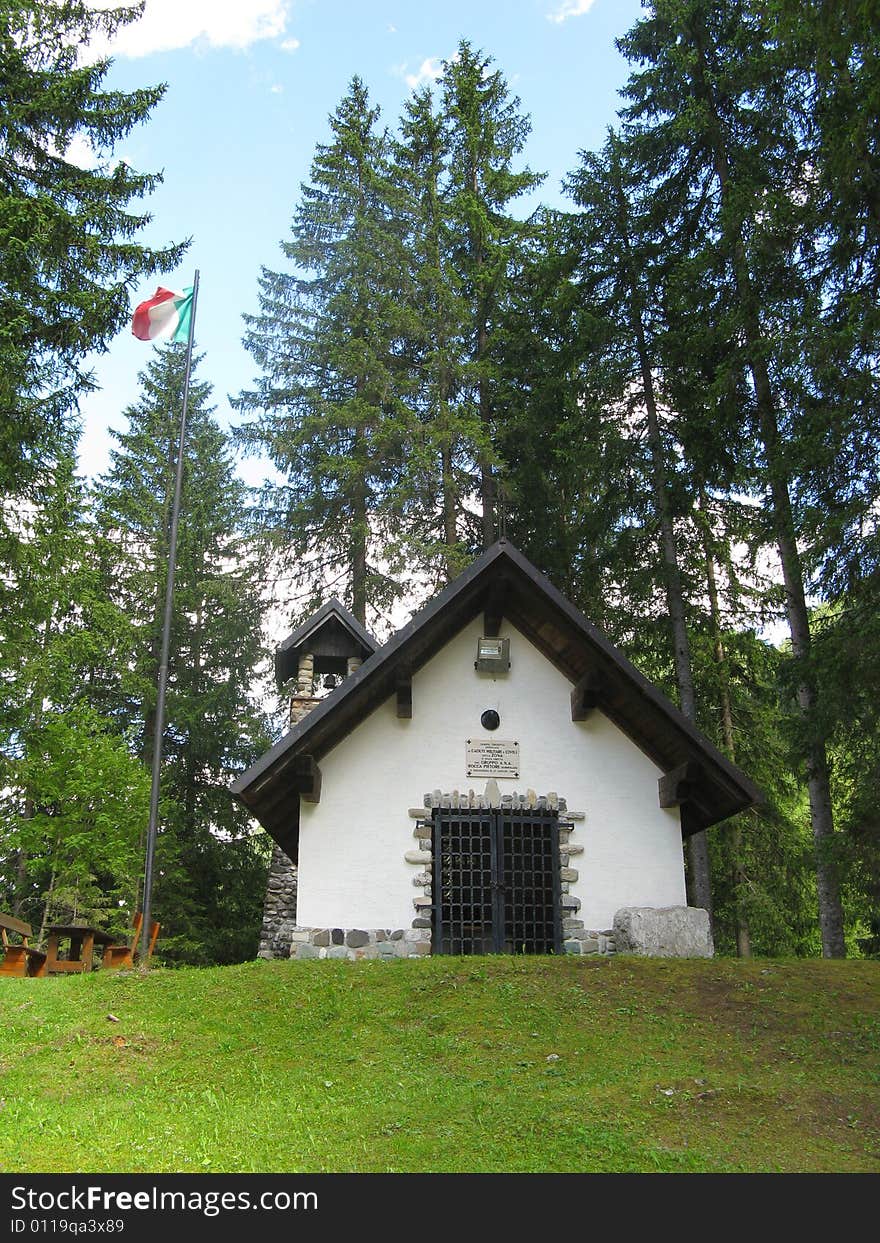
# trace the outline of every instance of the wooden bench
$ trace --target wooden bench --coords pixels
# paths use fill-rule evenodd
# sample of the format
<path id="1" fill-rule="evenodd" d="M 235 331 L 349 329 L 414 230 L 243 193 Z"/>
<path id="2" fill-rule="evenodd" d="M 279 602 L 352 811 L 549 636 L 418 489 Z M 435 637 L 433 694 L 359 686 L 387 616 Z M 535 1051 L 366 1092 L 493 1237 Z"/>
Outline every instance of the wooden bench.
<path id="1" fill-rule="evenodd" d="M 30 925 L 12 916 L 0 912 L 0 938 L 4 955 L 0 967 L 0 975 L 23 977 L 28 976 L 34 977 L 46 975 L 46 953 L 29 946 L 29 939 L 34 935 Z M 8 933 L 14 933 L 21 937 L 21 943 L 10 943 Z"/>
<path id="2" fill-rule="evenodd" d="M 143 921 L 143 914 L 139 911 L 133 919 L 132 928 L 133 935 L 129 944 L 107 946 L 104 950 L 102 964 L 105 969 L 133 968 L 135 958 L 140 958 L 140 937 Z M 146 962 L 142 965 L 148 965 L 161 927 L 156 921 L 151 921 L 149 941 Z"/>

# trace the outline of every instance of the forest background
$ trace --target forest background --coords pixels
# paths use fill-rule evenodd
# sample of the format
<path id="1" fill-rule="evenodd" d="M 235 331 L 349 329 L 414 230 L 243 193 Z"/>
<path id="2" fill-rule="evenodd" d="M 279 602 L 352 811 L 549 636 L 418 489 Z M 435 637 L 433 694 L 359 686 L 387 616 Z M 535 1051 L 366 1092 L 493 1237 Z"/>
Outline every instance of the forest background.
<path id="1" fill-rule="evenodd" d="M 254 379 L 233 396 L 234 430 L 215 417 L 207 357 L 198 360 L 191 404 L 169 691 L 155 910 L 168 963 L 241 961 L 256 952 L 269 843 L 228 795 L 229 783 L 282 729 L 284 708 L 267 695 L 267 615 L 294 625 L 332 591 L 381 638 L 502 531 L 766 792 L 765 805 L 689 841 L 689 899 L 711 908 L 721 953 L 875 955 L 880 947 L 880 795 L 877 344 L 880 267 L 880 60 L 874 8 L 857 0 L 656 0 L 618 41 L 628 67 L 617 122 L 595 149 L 573 150 L 561 207 L 540 201 L 544 171 L 524 159 L 531 122 L 490 50 L 464 40 L 415 79 L 399 118 L 389 123 L 357 74 L 339 99 L 295 201 L 278 263 L 254 273 L 259 306 L 243 319 Z M 93 361 L 130 317 L 132 292 L 180 267 L 188 244 L 144 245 L 148 201 L 162 180 L 114 157 L 161 103 L 163 86 L 121 90 L 108 85 L 109 62 L 80 54 L 136 27 L 142 13 L 73 2 L 6 5 L 0 16 L 0 55 L 7 98 L 0 124 L 0 372 L 2 771 L 0 905 L 37 925 L 81 917 L 122 932 L 137 904 L 146 828 L 170 502 L 183 376 L 180 346 L 148 352 L 136 392 L 125 403 L 105 469 L 86 479 L 76 466 L 84 411 L 94 391 Z M 261 486 L 249 488 L 235 462 L 241 452 L 266 465 Z"/>

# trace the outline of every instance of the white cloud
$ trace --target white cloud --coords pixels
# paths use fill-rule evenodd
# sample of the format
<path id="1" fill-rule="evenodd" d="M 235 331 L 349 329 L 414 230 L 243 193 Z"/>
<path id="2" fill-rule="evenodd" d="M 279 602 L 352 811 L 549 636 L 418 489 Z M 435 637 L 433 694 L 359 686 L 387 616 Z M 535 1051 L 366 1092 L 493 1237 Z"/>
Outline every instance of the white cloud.
<path id="1" fill-rule="evenodd" d="M 561 23 L 570 18 L 581 16 L 589 12 L 596 0 L 565 0 L 554 12 L 546 14 L 547 19 L 555 23 Z"/>
<path id="2" fill-rule="evenodd" d="M 270 88 L 270 93 L 277 94 L 283 93 L 284 87 L 280 84 L 273 84 Z"/>
<path id="3" fill-rule="evenodd" d="M 294 38 L 290 38 L 283 41 L 280 46 L 283 51 L 292 53 L 300 47 L 300 40 Z"/>
<path id="4" fill-rule="evenodd" d="M 250 0 L 246 3 L 231 3 L 226 0 L 147 0 L 145 12 L 141 19 L 121 29 L 110 43 L 99 47 L 96 40 L 89 49 L 92 54 L 109 52 L 113 55 L 135 58 L 158 52 L 184 48 L 199 43 L 214 48 L 226 47 L 242 49 L 257 41 L 277 38 L 284 34 L 292 0 Z M 90 6 L 96 9 L 118 7 L 118 0 L 90 0 Z"/>
<path id="5" fill-rule="evenodd" d="M 416 73 L 403 73 L 404 80 L 412 90 L 427 82 L 434 82 L 442 75 L 442 65 L 439 59 L 435 57 L 431 57 L 424 60 Z"/>
<path id="6" fill-rule="evenodd" d="M 68 163 L 83 169 L 92 169 L 97 167 L 99 162 L 98 156 L 88 140 L 83 134 L 76 134 L 71 141 L 64 153 L 64 158 Z"/>

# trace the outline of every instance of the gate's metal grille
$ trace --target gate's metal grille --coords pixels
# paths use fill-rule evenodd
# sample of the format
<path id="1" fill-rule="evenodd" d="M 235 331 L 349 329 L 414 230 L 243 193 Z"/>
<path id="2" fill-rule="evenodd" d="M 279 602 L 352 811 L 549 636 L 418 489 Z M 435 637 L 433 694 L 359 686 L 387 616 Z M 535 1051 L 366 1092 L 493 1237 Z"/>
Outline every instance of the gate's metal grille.
<path id="1" fill-rule="evenodd" d="M 490 812 L 435 812 L 433 857 L 440 876 L 436 878 L 434 946 L 437 952 L 448 954 L 485 954 L 493 951 L 493 822 Z"/>
<path id="2" fill-rule="evenodd" d="M 546 813 L 535 815 L 523 812 L 501 817 L 501 827 L 503 855 L 504 915 L 504 951 L 508 953 L 551 953 L 559 950 L 559 904 L 557 898 L 559 891 L 559 859 L 556 819 L 548 819 Z"/>
<path id="3" fill-rule="evenodd" d="M 434 810 L 433 851 L 435 869 L 433 951 L 446 954 L 527 953 L 559 952 L 561 945 L 558 821 L 556 813 L 505 810 Z"/>

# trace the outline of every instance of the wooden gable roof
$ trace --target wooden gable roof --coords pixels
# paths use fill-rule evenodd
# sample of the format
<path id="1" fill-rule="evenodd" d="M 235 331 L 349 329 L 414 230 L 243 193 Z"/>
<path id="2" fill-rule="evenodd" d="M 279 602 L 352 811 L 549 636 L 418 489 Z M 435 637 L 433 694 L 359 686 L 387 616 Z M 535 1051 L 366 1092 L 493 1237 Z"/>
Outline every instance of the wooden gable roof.
<path id="1" fill-rule="evenodd" d="M 609 718 L 662 770 L 658 795 L 662 806 L 681 805 L 683 834 L 690 835 L 761 801 L 760 790 L 657 690 L 513 545 L 503 541 L 493 545 L 335 689 L 297 725 L 233 784 L 232 791 L 292 858 L 296 858 L 300 796 L 315 802 L 320 798 L 320 759 L 378 706 L 397 693 L 399 715 L 408 715 L 408 689 L 412 675 L 478 614 L 483 612 L 486 635 L 497 634 L 502 618 L 512 624 L 572 682 L 572 719 L 579 720 L 596 708 Z"/>

